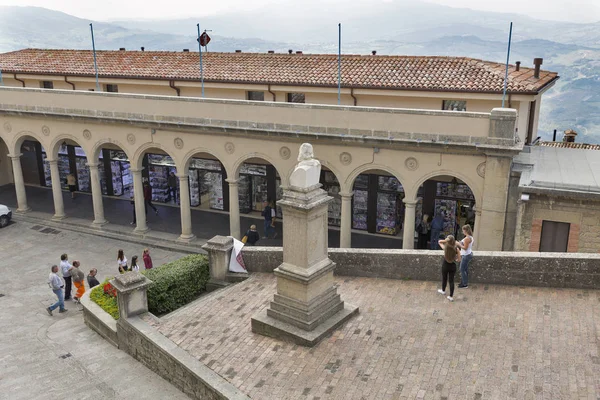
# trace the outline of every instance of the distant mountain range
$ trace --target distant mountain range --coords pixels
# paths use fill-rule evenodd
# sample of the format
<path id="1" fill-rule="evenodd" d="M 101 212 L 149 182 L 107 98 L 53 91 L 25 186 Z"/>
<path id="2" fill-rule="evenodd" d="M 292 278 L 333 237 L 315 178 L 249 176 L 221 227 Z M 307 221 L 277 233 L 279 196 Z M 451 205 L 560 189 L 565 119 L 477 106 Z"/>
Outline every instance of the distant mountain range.
<path id="1" fill-rule="evenodd" d="M 514 23 L 511 63 L 520 60 L 526 66 L 531 66 L 534 57 L 544 57 L 543 68 L 559 72 L 561 79 L 544 97 L 539 129 L 541 137 L 550 138 L 553 130 L 574 129 L 579 132 L 578 141 L 600 144 L 600 23 L 578 24 L 538 20 L 515 14 L 494 13 L 446 7 L 423 2 L 406 0 L 389 2 L 346 2 L 321 4 L 315 0 L 307 0 L 298 7 L 297 2 L 277 4 L 244 13 L 232 13 L 202 18 L 202 26 L 212 30 L 209 51 L 233 51 L 237 49 L 249 52 L 300 50 L 311 53 L 337 53 L 337 21 L 343 21 L 343 52 L 365 54 L 375 50 L 380 54 L 435 55 L 465 56 L 501 62 L 505 61 L 509 20 Z M 0 7 L 0 52 L 30 47 L 91 49 L 89 21 L 48 9 L 32 7 Z M 97 49 L 139 49 L 142 45 L 148 50 L 196 50 L 196 18 L 178 20 L 93 22 Z"/>

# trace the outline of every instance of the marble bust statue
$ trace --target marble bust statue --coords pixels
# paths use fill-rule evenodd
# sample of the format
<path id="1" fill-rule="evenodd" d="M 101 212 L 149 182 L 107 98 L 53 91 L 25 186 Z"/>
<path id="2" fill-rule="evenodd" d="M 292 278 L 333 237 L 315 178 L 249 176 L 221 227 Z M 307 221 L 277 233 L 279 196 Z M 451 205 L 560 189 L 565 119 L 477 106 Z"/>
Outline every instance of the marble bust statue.
<path id="1" fill-rule="evenodd" d="M 300 146 L 298 158 L 298 162 L 290 178 L 290 185 L 300 188 L 307 188 L 318 184 L 320 179 L 321 165 L 319 161 L 314 158 L 313 148 L 311 144 L 305 143 Z"/>

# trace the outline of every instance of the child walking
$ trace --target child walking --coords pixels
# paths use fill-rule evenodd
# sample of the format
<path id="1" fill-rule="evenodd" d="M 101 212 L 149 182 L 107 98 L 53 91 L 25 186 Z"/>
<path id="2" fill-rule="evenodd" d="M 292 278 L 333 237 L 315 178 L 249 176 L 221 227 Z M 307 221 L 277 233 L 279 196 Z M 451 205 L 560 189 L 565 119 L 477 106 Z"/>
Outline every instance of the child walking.
<path id="1" fill-rule="evenodd" d="M 446 287 L 449 282 L 450 292 L 447 298 L 451 302 L 453 301 L 454 285 L 454 278 L 456 271 L 456 261 L 460 261 L 460 249 L 457 245 L 454 236 L 448 235 L 446 239 L 438 241 L 439 246 L 444 250 L 444 254 L 442 266 L 442 288 L 437 291 L 445 296 L 446 292 Z"/>

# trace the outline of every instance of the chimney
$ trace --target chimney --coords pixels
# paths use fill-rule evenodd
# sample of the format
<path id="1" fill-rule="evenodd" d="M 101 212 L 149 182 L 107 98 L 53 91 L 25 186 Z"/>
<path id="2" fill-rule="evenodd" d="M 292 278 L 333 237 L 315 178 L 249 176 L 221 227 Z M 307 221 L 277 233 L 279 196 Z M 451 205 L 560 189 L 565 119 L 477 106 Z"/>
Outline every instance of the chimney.
<path id="1" fill-rule="evenodd" d="M 534 78 L 539 79 L 540 75 L 540 68 L 543 63 L 543 58 L 534 58 L 534 67 L 535 65 L 534 74 Z"/>
<path id="2" fill-rule="evenodd" d="M 118 49 L 121 51 L 125 51 L 127 49 L 123 47 L 122 47 Z"/>
<path id="3" fill-rule="evenodd" d="M 242 53 L 242 50 L 235 50 L 235 53 Z"/>
<path id="4" fill-rule="evenodd" d="M 571 129 L 564 131 L 563 142 L 571 143 L 575 142 L 575 139 L 577 135 L 577 132 Z"/>
<path id="5" fill-rule="evenodd" d="M 296 51 L 296 54 L 303 54 L 302 51 Z"/>
<path id="6" fill-rule="evenodd" d="M 377 53 L 377 51 L 376 50 L 372 50 L 372 54 L 374 57 Z"/>
<path id="7" fill-rule="evenodd" d="M 268 50 L 268 54 L 273 54 L 276 52 L 273 50 Z"/>
<path id="8" fill-rule="evenodd" d="M 293 52 L 292 48 L 291 50 L 290 48 L 288 51 L 289 54 L 292 54 Z"/>
<path id="9" fill-rule="evenodd" d="M 520 71 L 520 69 L 521 61 L 516 61 L 516 67 L 515 71 Z"/>
<path id="10" fill-rule="evenodd" d="M 144 51 L 145 49 L 145 48 L 143 45 L 141 48 L 142 53 Z"/>
<path id="11" fill-rule="evenodd" d="M 184 47 L 183 52 L 189 52 L 189 49 L 185 48 Z"/>

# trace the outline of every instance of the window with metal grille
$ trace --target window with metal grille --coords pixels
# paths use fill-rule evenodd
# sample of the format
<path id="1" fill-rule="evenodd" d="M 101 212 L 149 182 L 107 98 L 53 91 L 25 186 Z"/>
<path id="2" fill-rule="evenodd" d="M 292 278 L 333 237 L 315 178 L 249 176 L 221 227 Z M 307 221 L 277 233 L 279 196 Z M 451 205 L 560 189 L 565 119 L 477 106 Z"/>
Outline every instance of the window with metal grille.
<path id="1" fill-rule="evenodd" d="M 260 91 L 247 91 L 247 100 L 256 101 L 264 101 L 264 92 Z"/>
<path id="2" fill-rule="evenodd" d="M 570 230 L 570 224 L 566 223 L 544 220 L 542 223 L 542 227 L 540 245 L 540 252 L 567 252 L 569 234 Z"/>
<path id="3" fill-rule="evenodd" d="M 467 103 L 466 101 L 450 100 L 443 100 L 442 110 L 457 111 L 466 111 L 467 109 L 466 105 Z"/>
<path id="4" fill-rule="evenodd" d="M 53 82 L 51 81 L 41 81 L 41 88 L 48 89 L 53 89 Z"/>
<path id="5" fill-rule="evenodd" d="M 305 94 L 303 93 L 288 93 L 287 96 L 287 102 L 294 103 L 305 103 Z"/>
<path id="6" fill-rule="evenodd" d="M 105 90 L 106 92 L 110 92 L 117 93 L 118 91 L 118 85 L 114 84 L 106 84 L 105 86 Z"/>

